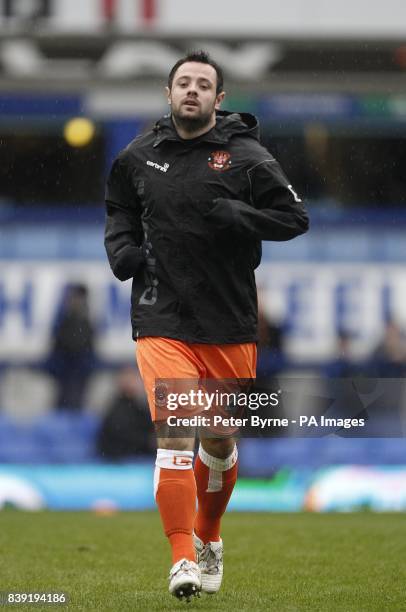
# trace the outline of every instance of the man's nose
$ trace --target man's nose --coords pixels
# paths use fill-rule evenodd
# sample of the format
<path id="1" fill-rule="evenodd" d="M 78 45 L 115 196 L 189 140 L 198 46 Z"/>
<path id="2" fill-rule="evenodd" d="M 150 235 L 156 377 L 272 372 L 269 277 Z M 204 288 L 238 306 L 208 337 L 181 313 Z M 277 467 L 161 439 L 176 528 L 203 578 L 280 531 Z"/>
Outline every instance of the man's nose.
<path id="1" fill-rule="evenodd" d="M 188 95 L 197 96 L 197 88 L 195 84 L 190 84 L 188 90 Z"/>

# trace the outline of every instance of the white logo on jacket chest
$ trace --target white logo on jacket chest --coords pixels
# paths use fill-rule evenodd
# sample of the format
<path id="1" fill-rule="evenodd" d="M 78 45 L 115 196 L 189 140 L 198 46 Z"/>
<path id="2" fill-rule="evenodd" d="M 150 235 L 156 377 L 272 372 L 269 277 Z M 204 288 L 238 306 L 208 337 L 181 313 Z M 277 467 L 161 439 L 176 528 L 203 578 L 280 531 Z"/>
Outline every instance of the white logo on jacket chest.
<path id="1" fill-rule="evenodd" d="M 166 163 L 162 166 L 159 164 L 155 162 L 148 160 L 146 163 L 147 165 L 155 168 L 156 169 L 161 171 L 162 172 L 166 173 L 169 167 L 169 165 L 170 164 Z"/>

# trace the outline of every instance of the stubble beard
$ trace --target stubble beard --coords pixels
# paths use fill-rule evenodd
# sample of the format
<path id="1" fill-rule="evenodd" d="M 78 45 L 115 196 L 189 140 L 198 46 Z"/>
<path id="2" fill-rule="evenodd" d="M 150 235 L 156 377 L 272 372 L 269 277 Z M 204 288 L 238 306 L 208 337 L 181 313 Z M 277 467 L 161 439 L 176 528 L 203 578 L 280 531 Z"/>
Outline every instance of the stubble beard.
<path id="1" fill-rule="evenodd" d="M 201 113 L 195 116 L 186 116 L 182 114 L 182 111 L 175 111 L 172 107 L 172 117 L 176 125 L 183 130 L 191 134 L 202 129 L 206 127 L 209 128 L 213 113 L 213 109 L 209 112 L 205 113 Z"/>

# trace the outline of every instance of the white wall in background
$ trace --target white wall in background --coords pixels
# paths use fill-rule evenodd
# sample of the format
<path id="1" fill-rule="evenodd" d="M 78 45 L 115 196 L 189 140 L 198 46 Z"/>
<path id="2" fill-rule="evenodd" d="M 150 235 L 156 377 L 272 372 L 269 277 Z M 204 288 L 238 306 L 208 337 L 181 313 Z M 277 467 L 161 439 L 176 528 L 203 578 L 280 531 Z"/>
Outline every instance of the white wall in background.
<path id="1" fill-rule="evenodd" d="M 401 37 L 406 34 L 406 3 L 402 0 L 387 0 L 383 2 L 367 0 L 355 0 L 344 2 L 333 2 L 329 0 L 255 0 L 248 2 L 229 0 L 206 0 L 200 3 L 183 0 L 150 0 L 153 10 L 153 18 L 146 23 L 143 18 L 144 0 L 116 0 L 116 12 L 115 27 L 124 32 L 148 30 L 159 33 L 175 33 L 183 35 L 240 35 L 246 37 L 265 36 L 308 37 L 375 37 L 380 38 Z M 59 30 L 98 31 L 104 22 L 103 0 L 52 0 L 50 25 Z M 21 7 L 16 1 L 13 23 L 19 20 L 23 21 L 37 10 L 41 0 L 22 1 Z M 0 3 L 0 28 L 5 25 L 2 3 Z"/>
<path id="2" fill-rule="evenodd" d="M 406 3 L 402 0 L 389 0 L 382 2 L 367 0 L 354 0 L 350 2 L 333 2 L 329 0 L 287 0 L 283 3 L 278 0 L 252 0 L 248 2 L 207 0 L 199 7 L 195 3 L 182 0 L 161 0 L 158 27 L 165 32 L 175 31 L 182 32 L 189 31 L 210 34 L 220 33 L 250 35 L 271 35 L 304 37 L 313 36 L 327 37 L 332 36 L 353 36 L 359 34 L 369 37 L 401 36 L 406 34 Z"/>

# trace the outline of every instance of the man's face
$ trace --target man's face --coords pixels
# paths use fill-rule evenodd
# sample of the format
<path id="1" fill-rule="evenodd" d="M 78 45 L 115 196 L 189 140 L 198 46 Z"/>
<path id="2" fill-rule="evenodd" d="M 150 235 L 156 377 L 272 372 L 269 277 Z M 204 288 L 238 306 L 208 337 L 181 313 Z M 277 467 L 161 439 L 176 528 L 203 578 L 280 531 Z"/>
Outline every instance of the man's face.
<path id="1" fill-rule="evenodd" d="M 171 90 L 167 89 L 168 100 L 171 105 L 174 120 L 186 130 L 191 131 L 199 129 L 209 124 L 215 116 L 215 110 L 219 109 L 221 102 L 224 97 L 224 92 L 216 95 L 217 75 L 216 70 L 210 65 L 198 62 L 188 62 L 181 65 L 176 72 L 173 80 Z"/>

